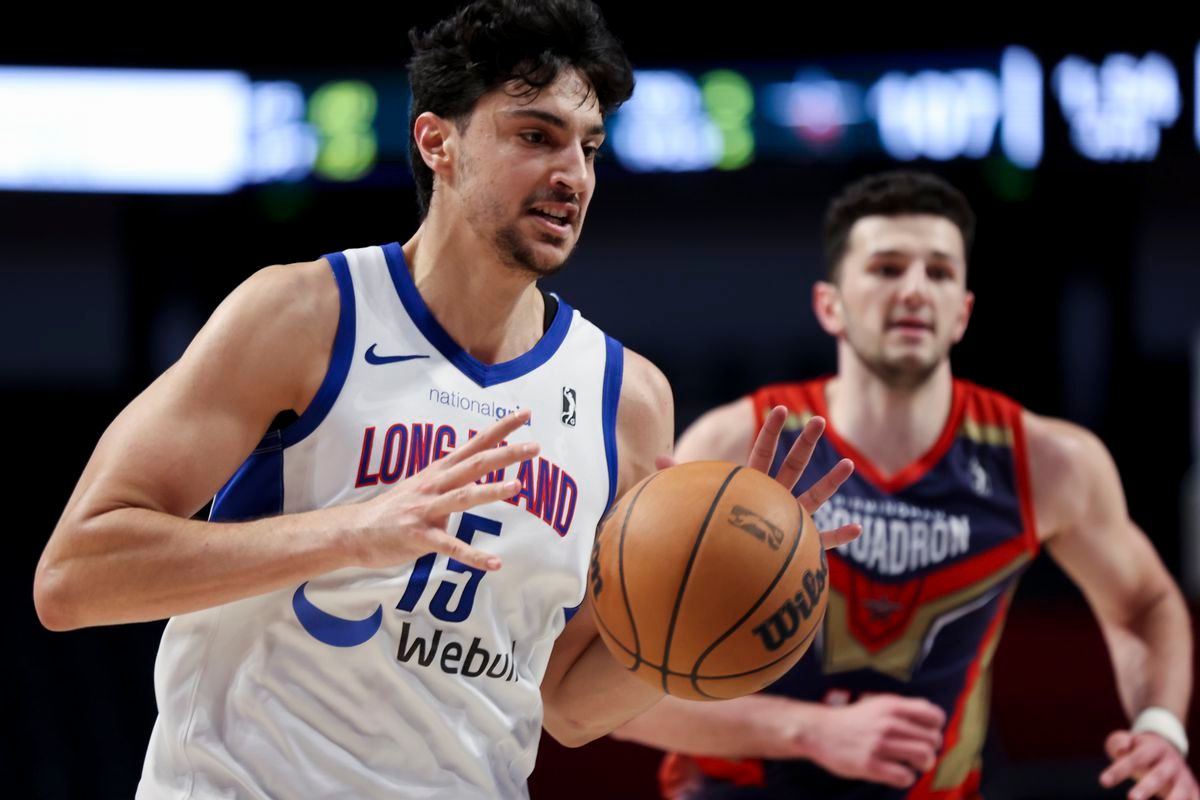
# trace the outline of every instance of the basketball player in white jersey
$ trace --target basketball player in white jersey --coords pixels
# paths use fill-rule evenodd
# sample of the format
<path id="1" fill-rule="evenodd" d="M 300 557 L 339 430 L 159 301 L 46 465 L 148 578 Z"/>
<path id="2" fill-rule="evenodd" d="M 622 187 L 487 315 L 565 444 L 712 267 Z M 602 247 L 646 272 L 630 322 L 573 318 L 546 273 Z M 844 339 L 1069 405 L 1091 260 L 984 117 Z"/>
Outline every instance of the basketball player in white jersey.
<path id="1" fill-rule="evenodd" d="M 628 60 L 589 0 L 481 0 L 413 39 L 412 153 L 424 223 L 406 243 L 347 250 L 307 263 L 269 267 L 251 277 L 221 305 L 181 358 L 122 412 L 100 441 L 45 550 L 35 577 L 35 603 L 44 625 L 55 630 L 168 618 L 154 675 L 159 712 L 145 762 L 138 798 L 487 798 L 524 796 L 542 724 L 561 742 L 577 745 L 608 732 L 661 697 L 617 665 L 598 640 L 587 605 L 569 619 L 582 600 L 595 527 L 614 498 L 654 469 L 656 456 L 670 451 L 673 427 L 671 390 L 660 371 L 595 328 L 563 301 L 540 292 L 535 281 L 560 269 L 577 242 L 594 187 L 593 158 L 604 137 L 603 117 L 632 93 Z M 809 502 L 827 498 L 850 470 L 843 464 L 827 475 Z M 211 520 L 189 519 L 215 494 Z"/>

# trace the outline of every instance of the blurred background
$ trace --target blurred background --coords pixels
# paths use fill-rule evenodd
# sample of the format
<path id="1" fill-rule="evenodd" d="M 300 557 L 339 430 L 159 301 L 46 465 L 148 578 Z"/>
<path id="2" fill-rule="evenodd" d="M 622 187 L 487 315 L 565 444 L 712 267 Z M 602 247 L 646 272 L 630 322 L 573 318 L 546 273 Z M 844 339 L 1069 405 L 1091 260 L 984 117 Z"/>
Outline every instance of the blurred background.
<path id="1" fill-rule="evenodd" d="M 704 410 L 766 382 L 832 372 L 835 350 L 812 318 L 808 291 L 821 272 L 819 224 L 825 201 L 845 183 L 871 171 L 910 165 L 935 171 L 965 190 L 980 218 L 968 279 L 978 298 L 971 328 L 954 355 L 955 373 L 1013 395 L 1034 411 L 1072 419 L 1101 435 L 1120 465 L 1131 510 L 1193 603 L 1200 592 L 1200 264 L 1200 29 L 1034 31 L 1022 20 L 995 20 L 944 36 L 946 23 L 839 18 L 802 24 L 783 12 L 705 14 L 692 5 L 601 3 L 639 70 L 634 99 L 612 118 L 583 242 L 568 269 L 548 283 L 591 319 L 662 367 L 675 389 L 679 430 Z M 211 14 L 121 36 L 9 38 L 0 50 L 0 380 L 9 425 L 5 440 L 15 471 L 3 592 L 17 637 L 4 660 L 7 685 L 0 763 L 13 797 L 131 798 L 155 714 L 151 676 L 161 623 L 51 634 L 40 628 L 30 598 L 35 562 L 99 435 L 125 404 L 177 358 L 221 298 L 262 265 L 312 259 L 330 251 L 407 239 L 417 224 L 407 153 L 406 31 L 441 17 L 454 4 L 434 3 L 353 20 L 327 10 L 304 21 Z M 1124 723 L 1103 643 L 1081 597 L 1044 557 L 1026 576 L 997 657 L 985 786 L 988 798 L 1105 798 L 1097 786 L 1105 734 Z M 545 742 L 530 786 L 534 797 L 654 797 L 658 753 L 608 740 L 574 751 Z"/>

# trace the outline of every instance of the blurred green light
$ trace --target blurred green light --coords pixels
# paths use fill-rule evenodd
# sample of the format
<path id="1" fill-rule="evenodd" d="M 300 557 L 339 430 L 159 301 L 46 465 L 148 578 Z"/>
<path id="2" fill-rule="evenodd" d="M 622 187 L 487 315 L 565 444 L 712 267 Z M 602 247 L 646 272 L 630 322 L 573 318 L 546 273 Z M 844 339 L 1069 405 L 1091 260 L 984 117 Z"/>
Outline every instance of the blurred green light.
<path id="1" fill-rule="evenodd" d="M 724 170 L 737 170 L 749 164 L 754 159 L 755 141 L 751 127 L 751 119 L 754 109 L 754 96 L 751 84 L 740 74 L 731 70 L 714 70 L 703 75 L 700 80 L 703 102 L 709 117 L 723 136 L 723 152 L 715 167 Z"/>
<path id="2" fill-rule="evenodd" d="M 724 152 L 716 167 L 722 170 L 735 170 L 746 166 L 753 160 L 755 145 L 753 134 L 748 128 L 736 128 L 722 131 L 724 139 Z"/>
<path id="3" fill-rule="evenodd" d="M 328 180 L 351 181 L 361 178 L 375 166 L 378 149 L 378 143 L 373 125 L 378 108 L 378 97 L 374 88 L 366 82 L 348 80 L 327 83 L 318 88 L 309 100 L 309 119 L 319 134 L 320 144 L 314 172 Z"/>
<path id="4" fill-rule="evenodd" d="M 745 125 L 754 109 L 754 95 L 750 83 L 739 73 L 729 70 L 715 70 L 704 75 L 700 79 L 704 104 L 711 118 L 720 127 Z"/>

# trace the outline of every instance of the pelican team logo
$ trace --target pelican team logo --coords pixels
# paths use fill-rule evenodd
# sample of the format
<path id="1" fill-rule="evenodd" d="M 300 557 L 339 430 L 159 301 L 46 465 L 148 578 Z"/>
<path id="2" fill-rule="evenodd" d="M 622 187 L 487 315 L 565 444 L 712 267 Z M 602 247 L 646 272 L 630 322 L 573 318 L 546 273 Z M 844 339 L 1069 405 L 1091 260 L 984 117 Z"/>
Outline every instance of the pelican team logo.
<path id="1" fill-rule="evenodd" d="M 572 427 L 576 426 L 576 390 L 569 387 L 563 387 L 562 392 L 562 409 L 561 420 L 564 425 Z"/>
<path id="2" fill-rule="evenodd" d="M 980 462 L 978 458 L 973 456 L 969 463 L 969 467 L 972 487 L 976 494 L 982 497 L 989 497 L 992 493 L 991 482 L 988 474 Z"/>

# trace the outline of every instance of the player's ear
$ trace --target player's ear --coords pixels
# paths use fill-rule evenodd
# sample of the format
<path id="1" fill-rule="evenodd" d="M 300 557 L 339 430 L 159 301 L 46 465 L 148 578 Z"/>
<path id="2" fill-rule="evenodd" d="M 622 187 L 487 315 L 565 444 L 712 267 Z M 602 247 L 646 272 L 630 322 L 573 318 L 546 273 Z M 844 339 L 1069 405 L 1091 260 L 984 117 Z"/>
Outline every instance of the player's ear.
<path id="1" fill-rule="evenodd" d="M 834 283 L 827 281 L 818 281 L 813 285 L 812 298 L 813 310 L 818 322 L 824 330 L 832 336 L 840 336 L 844 330 L 844 315 L 839 286 Z"/>
<path id="2" fill-rule="evenodd" d="M 962 339 L 965 334 L 973 308 L 975 298 L 973 292 L 967 291 L 964 296 L 962 304 L 955 319 L 955 326 L 952 342 L 956 344 Z"/>
<path id="3" fill-rule="evenodd" d="M 457 129 L 451 121 L 431 112 L 424 112 L 417 117 L 413 124 L 413 136 L 421 158 L 434 174 L 444 180 L 450 177 L 457 146 L 454 140 Z"/>

